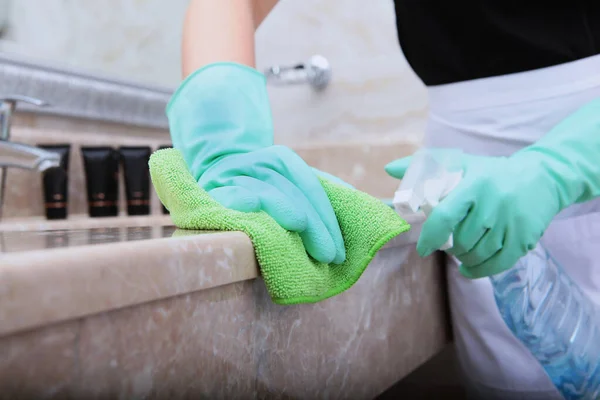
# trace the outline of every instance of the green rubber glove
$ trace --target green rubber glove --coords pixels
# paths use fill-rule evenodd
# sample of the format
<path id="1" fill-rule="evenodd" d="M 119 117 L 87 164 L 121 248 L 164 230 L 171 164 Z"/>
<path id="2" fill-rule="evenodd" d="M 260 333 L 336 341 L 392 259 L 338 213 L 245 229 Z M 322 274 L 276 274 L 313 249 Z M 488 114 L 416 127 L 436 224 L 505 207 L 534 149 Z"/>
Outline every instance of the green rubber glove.
<path id="1" fill-rule="evenodd" d="M 202 68 L 191 75 L 182 83 L 167 106 L 167 113 L 174 148 L 181 151 L 192 174 L 198 182 L 213 198 L 224 206 L 238 211 L 247 212 L 265 211 L 284 228 L 299 233 L 308 254 L 318 261 L 326 263 L 342 263 L 345 259 L 345 248 L 341 232 L 331 204 L 314 171 L 294 152 L 287 147 L 273 145 L 274 138 L 271 114 L 264 75 L 253 69 L 236 63 L 215 63 Z"/>
<path id="2" fill-rule="evenodd" d="M 493 275 L 508 269 L 537 244 L 553 218 L 565 207 L 600 196 L 600 100 L 596 100 L 583 107 L 561 122 L 540 140 L 508 157 L 485 157 L 462 154 L 456 162 L 464 171 L 462 181 L 433 210 L 423 225 L 417 248 L 420 255 L 425 256 L 440 248 L 452 232 L 454 245 L 448 252 L 456 256 L 461 262 L 460 273 L 469 278 L 478 278 Z M 401 179 L 410 163 L 410 157 L 394 161 L 386 166 L 386 170 L 391 176 Z M 448 150 L 432 149 L 443 154 L 450 154 Z"/>

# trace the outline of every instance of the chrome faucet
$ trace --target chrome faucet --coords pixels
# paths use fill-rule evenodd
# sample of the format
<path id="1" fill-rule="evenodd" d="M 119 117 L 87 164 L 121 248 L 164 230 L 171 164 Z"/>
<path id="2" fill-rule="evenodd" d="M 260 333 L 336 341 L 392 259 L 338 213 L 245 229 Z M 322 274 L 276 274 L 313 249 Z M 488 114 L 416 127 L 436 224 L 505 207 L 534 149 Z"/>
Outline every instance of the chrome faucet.
<path id="1" fill-rule="evenodd" d="M 8 96 L 0 96 L 0 166 L 1 170 L 0 187 L 0 218 L 1 220 L 5 191 L 7 167 L 12 167 L 31 170 L 36 170 L 42 172 L 50 168 L 60 167 L 60 156 L 53 152 L 47 151 L 37 147 L 9 141 L 12 115 L 18 102 L 25 102 L 40 107 L 46 106 L 49 104 L 41 100 L 25 96 L 15 95 Z"/>

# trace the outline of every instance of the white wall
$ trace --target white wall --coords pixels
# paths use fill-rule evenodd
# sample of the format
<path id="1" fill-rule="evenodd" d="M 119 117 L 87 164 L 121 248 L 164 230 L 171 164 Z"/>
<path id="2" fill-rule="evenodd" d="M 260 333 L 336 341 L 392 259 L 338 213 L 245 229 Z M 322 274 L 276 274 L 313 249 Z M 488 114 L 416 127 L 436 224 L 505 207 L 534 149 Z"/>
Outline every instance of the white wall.
<path id="1" fill-rule="evenodd" d="M 328 58 L 333 68 L 333 82 L 325 92 L 317 94 L 305 87 L 270 88 L 271 101 L 278 138 L 287 143 L 308 140 L 363 140 L 367 138 L 374 140 L 401 139 L 415 143 L 421 140 L 427 108 L 426 90 L 409 67 L 401 52 L 397 40 L 393 2 L 389 0 L 283 0 L 259 29 L 257 40 L 257 58 L 260 69 L 275 64 L 291 64 L 305 60 L 313 54 L 320 54 Z"/>
<path id="2" fill-rule="evenodd" d="M 163 85 L 173 86 L 178 81 L 180 74 L 179 64 L 181 23 L 188 0 L 10 0 L 8 29 L 2 39 L 0 49 L 57 63 L 126 78 Z"/>

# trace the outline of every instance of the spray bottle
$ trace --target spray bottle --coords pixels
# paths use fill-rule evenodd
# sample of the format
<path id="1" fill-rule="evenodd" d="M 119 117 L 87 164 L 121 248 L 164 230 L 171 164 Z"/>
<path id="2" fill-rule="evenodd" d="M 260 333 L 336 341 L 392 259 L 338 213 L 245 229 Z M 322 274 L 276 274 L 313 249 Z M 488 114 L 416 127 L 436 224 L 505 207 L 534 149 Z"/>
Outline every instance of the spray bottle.
<path id="1" fill-rule="evenodd" d="M 495 300 L 501 316 L 513 334 L 524 344 L 540 363 L 556 387 L 565 399 L 600 399 L 600 312 L 543 246 L 539 242 L 536 248 L 523 257 L 511 268 L 490 278 L 493 288 Z M 423 221 L 433 209 L 461 181 L 460 151 L 438 153 L 423 149 L 415 154 L 394 198 L 394 208 L 402 217 L 413 222 Z M 447 250 L 453 246 L 452 234 L 440 250 Z"/>

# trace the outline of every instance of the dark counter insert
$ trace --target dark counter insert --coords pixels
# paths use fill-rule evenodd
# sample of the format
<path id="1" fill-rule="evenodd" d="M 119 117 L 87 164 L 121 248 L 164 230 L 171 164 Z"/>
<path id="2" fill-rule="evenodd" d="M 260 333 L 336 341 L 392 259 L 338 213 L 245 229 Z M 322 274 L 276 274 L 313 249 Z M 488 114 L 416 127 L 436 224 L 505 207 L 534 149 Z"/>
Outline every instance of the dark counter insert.
<path id="1" fill-rule="evenodd" d="M 174 148 L 170 145 L 160 145 L 157 150 L 167 149 L 170 148 Z M 163 205 L 162 206 L 162 210 L 163 214 L 169 214 L 169 210 Z"/>
<path id="2" fill-rule="evenodd" d="M 70 152 L 71 147 L 70 144 L 39 144 L 37 147 L 60 154 L 60 167 L 46 170 L 43 174 L 43 195 L 46 217 L 48 220 L 66 219 L 68 214 L 67 210 L 68 206 L 68 175 Z"/>
<path id="3" fill-rule="evenodd" d="M 90 217 L 109 217 L 118 215 L 118 201 L 119 187 L 118 183 L 119 165 L 119 156 L 114 148 L 106 146 L 85 146 L 81 148 L 85 172 L 88 203 L 88 210 Z"/>
<path id="4" fill-rule="evenodd" d="M 150 177 L 148 164 L 151 152 L 151 147 L 133 146 L 123 146 L 119 148 L 123 169 L 128 215 L 150 215 Z"/>

